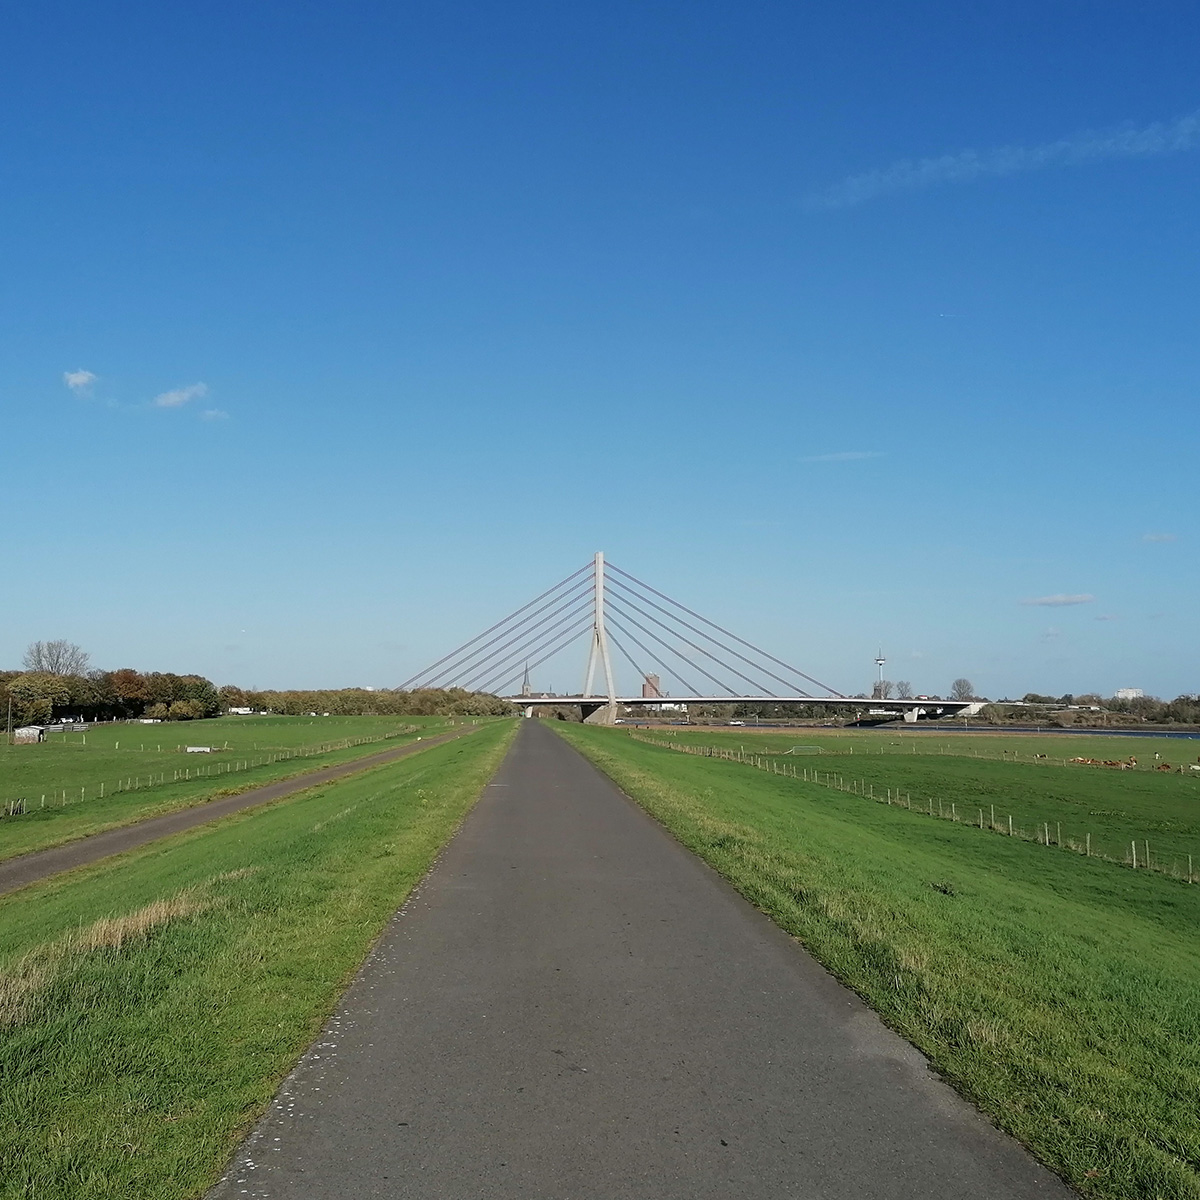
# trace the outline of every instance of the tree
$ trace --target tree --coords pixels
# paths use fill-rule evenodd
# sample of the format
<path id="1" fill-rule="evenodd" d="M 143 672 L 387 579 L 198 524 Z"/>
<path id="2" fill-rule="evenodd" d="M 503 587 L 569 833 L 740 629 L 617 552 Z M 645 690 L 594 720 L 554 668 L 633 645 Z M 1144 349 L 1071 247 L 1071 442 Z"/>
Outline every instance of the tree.
<path id="1" fill-rule="evenodd" d="M 8 691 L 14 702 L 16 720 L 20 723 L 45 723 L 51 719 L 56 708 L 61 709 L 69 705 L 71 698 L 71 688 L 68 682 L 59 676 L 48 672 L 28 672 L 9 681 Z"/>
<path id="2" fill-rule="evenodd" d="M 901 680 L 896 682 L 896 694 L 899 699 L 911 699 L 913 696 L 912 686 L 910 682 Z"/>
<path id="3" fill-rule="evenodd" d="M 85 674 L 90 656 L 79 646 L 64 640 L 56 640 L 47 642 L 37 641 L 29 646 L 24 656 L 23 663 L 26 671 L 56 675 L 66 675 L 81 676 Z"/>
<path id="4" fill-rule="evenodd" d="M 148 703 L 150 699 L 145 678 L 138 672 L 130 668 L 122 668 L 106 673 L 105 686 L 110 699 L 109 715 L 129 717 L 141 714 Z"/>
<path id="5" fill-rule="evenodd" d="M 967 701 L 974 698 L 974 688 L 972 682 L 968 679 L 960 677 L 953 682 L 951 690 L 951 698 L 957 701 Z"/>

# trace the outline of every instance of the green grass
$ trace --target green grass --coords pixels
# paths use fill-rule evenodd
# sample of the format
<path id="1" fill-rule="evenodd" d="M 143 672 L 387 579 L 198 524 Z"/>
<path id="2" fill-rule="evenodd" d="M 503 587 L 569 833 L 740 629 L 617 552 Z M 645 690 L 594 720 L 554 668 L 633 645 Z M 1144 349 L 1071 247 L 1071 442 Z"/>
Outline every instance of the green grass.
<path id="1" fill-rule="evenodd" d="M 915 744 L 918 753 L 1004 758 L 1008 757 L 1031 758 L 1037 753 L 1059 761 L 1076 756 L 1112 758 L 1136 755 L 1143 766 L 1152 765 L 1155 751 L 1174 764 L 1196 762 L 1200 752 L 1200 734 L 1178 737 L 1140 736 L 1100 730 L 1075 734 L 1048 732 L 1013 732 L 980 726 L 961 733 L 955 723 L 929 722 L 912 725 L 899 722 L 873 728 L 811 726 L 773 726 L 681 725 L 653 726 L 654 732 L 692 739 L 712 738 L 788 748 L 795 745 L 818 748 L 834 753 L 878 753 L 882 746 L 886 752 L 911 753 Z"/>
<path id="2" fill-rule="evenodd" d="M 276 780 L 352 759 L 450 728 L 445 718 L 415 717 L 317 718 L 261 717 L 234 718 L 145 726 L 127 723 L 97 727 L 84 734 L 54 734 L 47 743 L 0 747 L 0 860 L 54 845 Z M 186 754 L 186 745 L 229 746 L 212 755 Z M 26 800 L 24 815 L 7 816 L 9 803 L 18 796 Z"/>
<path id="3" fill-rule="evenodd" d="M 1200 742 L 1101 736 L 941 735 L 933 733 L 816 731 L 678 730 L 655 729 L 635 734 L 686 745 L 722 747 L 758 755 L 783 754 L 782 764 L 861 781 L 880 795 L 899 792 L 917 805 L 955 805 L 959 820 L 978 824 L 981 808 L 985 823 L 1007 828 L 1007 817 L 1030 838 L 1044 837 L 1047 825 L 1051 840 L 1084 847 L 1090 834 L 1092 852 L 1122 862 L 1132 860 L 1130 842 L 1136 839 L 1141 862 L 1147 841 L 1155 867 L 1186 878 L 1188 855 L 1200 875 L 1200 772 L 1169 774 L 1152 770 L 1155 748 L 1174 764 L 1193 760 Z M 1137 756 L 1140 769 L 1122 770 L 1062 763 L 1064 750 L 1075 756 L 1114 760 Z M 1033 754 L 1048 754 L 1045 760 L 1034 759 Z"/>
<path id="4" fill-rule="evenodd" d="M 950 1081 L 1089 1197 L 1200 1197 L 1200 949 L 1200 888 L 1011 840 L 716 759 L 694 757 L 636 742 L 616 730 L 555 726 L 639 803 L 867 1000 L 891 1026 L 923 1050 Z"/>
<path id="5" fill-rule="evenodd" d="M 201 1195 L 318 1030 L 373 941 L 464 816 L 503 756 L 516 724 L 502 721 L 400 761 L 22 891 L 0 902 L 0 1196 L 47 1200 L 123 1196 L 169 1200 Z"/>

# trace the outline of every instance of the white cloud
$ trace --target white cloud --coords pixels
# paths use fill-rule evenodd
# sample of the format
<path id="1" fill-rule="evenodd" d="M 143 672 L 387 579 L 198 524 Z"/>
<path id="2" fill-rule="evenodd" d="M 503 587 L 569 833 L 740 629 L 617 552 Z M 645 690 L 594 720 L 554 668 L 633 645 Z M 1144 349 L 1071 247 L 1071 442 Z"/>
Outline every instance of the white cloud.
<path id="1" fill-rule="evenodd" d="M 183 406 L 193 400 L 205 396 L 208 390 L 206 384 L 199 382 L 194 384 L 162 393 L 154 398 L 153 405 L 162 408 L 175 408 Z"/>
<path id="2" fill-rule="evenodd" d="M 1145 533 L 1142 540 L 1146 542 L 1157 543 L 1172 542 L 1176 540 L 1176 534 L 1166 533 Z"/>
<path id="3" fill-rule="evenodd" d="M 1056 594 L 1037 598 L 1026 599 L 1019 602 L 1023 605 L 1032 606 L 1059 607 L 1077 605 L 1093 602 L 1095 598 L 1092 594 Z"/>
<path id="4" fill-rule="evenodd" d="M 226 411 L 214 408 L 205 410 L 200 413 L 201 419 L 209 421 L 228 419 L 229 415 Z"/>
<path id="5" fill-rule="evenodd" d="M 1098 615 L 1094 618 L 1096 621 L 1107 622 L 1114 621 L 1118 619 L 1115 614 L 1101 614 L 1103 615 Z"/>
<path id="6" fill-rule="evenodd" d="M 66 386 L 76 394 L 86 394 L 99 377 L 91 371 L 80 369 L 81 370 L 64 372 L 63 379 Z"/>
<path id="7" fill-rule="evenodd" d="M 810 195 L 807 200 L 809 208 L 832 209 L 852 206 L 892 193 L 918 190 L 943 184 L 967 182 L 984 177 L 1002 177 L 1050 167 L 1077 165 L 1109 159 L 1158 156 L 1188 150 L 1200 145 L 1200 111 L 1166 123 L 1158 122 L 1139 128 L 1128 122 L 1111 131 L 1084 131 L 1056 141 L 1033 146 L 1009 146 L 980 151 L 971 149 L 938 157 L 901 160 L 888 166 L 848 177 L 839 183 Z"/>
<path id="8" fill-rule="evenodd" d="M 805 463 L 838 462 L 858 461 L 882 457 L 881 452 L 871 451 L 844 451 L 803 457 L 800 461 Z"/>

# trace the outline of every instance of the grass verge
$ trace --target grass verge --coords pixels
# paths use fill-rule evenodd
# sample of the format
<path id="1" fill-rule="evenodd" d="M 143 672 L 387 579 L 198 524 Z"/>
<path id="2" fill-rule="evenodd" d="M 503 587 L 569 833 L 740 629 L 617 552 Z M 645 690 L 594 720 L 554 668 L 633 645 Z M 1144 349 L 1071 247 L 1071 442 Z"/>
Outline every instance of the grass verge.
<path id="1" fill-rule="evenodd" d="M 889 1024 L 925 1052 L 943 1075 L 1087 1196 L 1200 1198 L 1200 1006 L 1196 1002 L 1200 973 L 1200 889 L 995 837 L 731 763 L 673 753 L 603 729 L 555 726 L 635 800 L 874 1006 Z"/>
<path id="2" fill-rule="evenodd" d="M 398 762 L 21 891 L 0 902 L 0 1189 L 2 1197 L 83 1198 L 126 1196 L 155 1200 L 199 1195 L 215 1180 L 228 1156 L 317 1031 L 367 950 L 474 802 L 508 748 L 516 723 L 503 722 Z"/>
<path id="3" fill-rule="evenodd" d="M 1135 841 L 1139 865 L 1149 860 L 1159 869 L 1186 878 L 1189 854 L 1200 873 L 1200 772 L 1183 774 L 1155 772 L 1153 756 L 1140 749 L 1140 770 L 1122 770 L 1033 759 L 1029 751 L 1008 750 L 1008 735 L 961 735 L 950 753 L 933 741 L 934 734 L 875 733 L 829 736 L 825 740 L 781 736 L 777 730 L 749 737 L 744 731 L 653 731 L 633 734 L 684 746 L 721 748 L 773 763 L 777 768 L 815 771 L 873 787 L 877 796 L 898 791 L 916 807 L 956 805 L 958 820 L 1006 829 L 1008 817 L 1030 838 L 1090 849 L 1117 862 L 1131 863 Z M 1086 738 L 1088 752 L 1112 761 L 1128 755 L 1132 738 Z"/>
<path id="4" fill-rule="evenodd" d="M 0 861 L 62 844 L 169 812 L 193 807 L 218 797 L 239 794 L 271 782 L 292 778 L 326 767 L 351 761 L 450 730 L 446 721 L 416 725 L 416 718 L 411 725 L 397 724 L 371 733 L 369 741 L 343 746 L 332 743 L 315 743 L 262 751 L 255 757 L 240 759 L 234 755 L 214 763 L 192 757 L 186 769 L 192 777 L 173 780 L 169 772 L 141 777 L 131 774 L 129 790 L 108 790 L 101 797 L 93 787 L 82 801 L 75 790 L 69 803 L 41 808 L 33 798 L 24 813 L 14 816 L 0 815 Z"/>

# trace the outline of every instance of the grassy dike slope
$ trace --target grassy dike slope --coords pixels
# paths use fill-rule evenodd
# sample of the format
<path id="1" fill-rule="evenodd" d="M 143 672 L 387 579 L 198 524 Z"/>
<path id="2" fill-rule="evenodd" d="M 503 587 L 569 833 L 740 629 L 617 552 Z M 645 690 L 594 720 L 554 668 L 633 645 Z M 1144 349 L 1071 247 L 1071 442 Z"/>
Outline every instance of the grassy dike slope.
<path id="1" fill-rule="evenodd" d="M 406 759 L 15 894 L 0 905 L 0 1197 L 127 1197 L 175 1199 L 201 1195 L 314 1035 L 373 941 L 458 825 L 500 763 L 516 727 L 505 721 Z"/>
<path id="2" fill-rule="evenodd" d="M 559 725 L 557 729 L 667 828 L 872 1004 L 890 1025 L 923 1050 L 945 1077 L 1088 1196 L 1200 1198 L 1200 888 L 945 823 L 718 759 L 698 758 L 635 742 L 618 731 Z"/>
<path id="3" fill-rule="evenodd" d="M 1003 828 L 1010 814 L 1016 828 L 1035 840 L 1048 822 L 1050 836 L 1083 846 L 1089 836 L 1092 852 L 1121 861 L 1130 860 L 1131 840 L 1137 839 L 1140 861 L 1148 841 L 1155 866 L 1185 876 L 1188 854 L 1200 868 L 1200 771 L 1182 776 L 1153 771 L 1153 754 L 1141 753 L 1142 769 L 1123 771 L 1100 767 L 1004 760 L 997 749 L 984 750 L 988 757 L 972 757 L 970 744 L 1003 741 L 1005 734 L 987 739 L 966 734 L 949 748 L 960 753 L 942 753 L 931 743 L 934 735 L 859 735 L 855 753 L 846 753 L 855 743 L 846 735 L 828 738 L 818 754 L 781 755 L 803 741 L 767 734 L 748 737 L 744 732 L 674 731 L 665 734 L 657 730 L 645 736 L 684 745 L 714 747 L 760 755 L 776 753 L 780 769 L 816 770 L 874 786 L 879 797 L 888 789 L 902 789 L 918 807 L 930 800 L 956 803 L 959 818 L 970 824 L 977 821 L 980 809 L 988 822 L 994 805 L 997 823 Z M 1127 756 L 1132 738 L 1084 738 L 1103 760 Z"/>
<path id="4" fill-rule="evenodd" d="M 227 739 L 236 746 L 229 755 L 216 757 L 156 754 L 153 747 L 142 756 L 135 745 L 125 762 L 117 762 L 128 779 L 139 781 L 137 790 L 115 791 L 112 746 L 93 747 L 98 737 L 94 732 L 88 745 L 50 746 L 56 753 L 25 764 L 23 788 L 14 785 L 13 759 L 0 753 L 0 806 L 5 804 L 5 793 L 27 797 L 27 813 L 12 817 L 0 816 L 0 861 L 62 844 L 168 812 L 188 808 L 216 798 L 245 792 L 266 784 L 375 754 L 452 728 L 445 719 L 415 717 L 367 726 L 364 720 L 331 731 L 309 722 L 302 728 L 294 718 L 292 727 L 271 726 L 272 741 L 253 751 L 247 737 L 245 751 L 236 749 L 237 733 Z M 67 788 L 71 801 L 61 807 L 53 802 L 41 809 L 38 794 Z M 331 733 L 344 738 L 370 737 L 371 741 L 341 747 Z M 106 766 L 109 772 L 106 794 L 101 798 L 97 782 Z M 207 727 L 214 740 L 225 730 L 212 731 L 219 721 L 188 723 Z M 191 773 L 191 779 L 172 779 L 174 769 Z M 16 751 L 42 751 L 40 745 L 9 748 Z M 128 731 L 129 725 L 103 729 L 111 741 L 112 730 Z M 79 786 L 86 787 L 86 799 L 78 799 Z M 267 762 L 276 753 L 290 756 Z M 327 737 L 317 738 L 313 728 Z"/>

